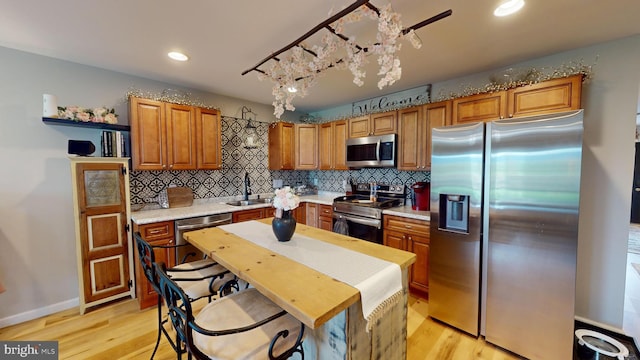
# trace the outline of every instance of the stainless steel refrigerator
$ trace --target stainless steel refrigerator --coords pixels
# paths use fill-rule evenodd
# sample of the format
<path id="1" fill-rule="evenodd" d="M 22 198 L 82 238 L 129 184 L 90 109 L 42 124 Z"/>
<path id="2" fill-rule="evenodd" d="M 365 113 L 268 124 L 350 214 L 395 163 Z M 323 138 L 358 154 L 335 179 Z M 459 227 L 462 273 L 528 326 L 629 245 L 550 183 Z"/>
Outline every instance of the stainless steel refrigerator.
<path id="1" fill-rule="evenodd" d="M 431 201 L 431 233 L 429 265 L 429 316 L 476 336 L 484 335 L 487 341 L 530 359 L 572 359 L 579 201 L 582 148 L 583 114 L 581 110 L 552 116 L 514 119 L 437 128 L 432 131 Z"/>

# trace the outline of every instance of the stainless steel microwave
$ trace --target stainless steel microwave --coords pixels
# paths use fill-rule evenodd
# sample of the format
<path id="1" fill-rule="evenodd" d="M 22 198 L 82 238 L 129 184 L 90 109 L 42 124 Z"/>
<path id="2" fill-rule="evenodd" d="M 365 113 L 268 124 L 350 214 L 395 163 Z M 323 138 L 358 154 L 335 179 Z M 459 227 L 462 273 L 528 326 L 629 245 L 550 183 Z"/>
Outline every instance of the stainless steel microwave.
<path id="1" fill-rule="evenodd" d="M 378 167 L 396 167 L 396 150 L 397 134 L 387 134 L 389 135 L 370 136 L 366 137 L 352 138 L 347 140 L 346 151 L 346 165 L 351 168 Z"/>

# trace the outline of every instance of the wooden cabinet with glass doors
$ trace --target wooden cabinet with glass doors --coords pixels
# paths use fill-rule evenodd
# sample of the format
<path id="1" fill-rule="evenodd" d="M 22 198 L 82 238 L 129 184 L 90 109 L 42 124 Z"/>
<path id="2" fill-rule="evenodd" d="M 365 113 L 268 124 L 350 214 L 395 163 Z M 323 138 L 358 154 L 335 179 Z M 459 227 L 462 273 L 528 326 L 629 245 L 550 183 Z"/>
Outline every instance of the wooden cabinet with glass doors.
<path id="1" fill-rule="evenodd" d="M 76 157 L 71 159 L 71 165 L 76 242 L 76 250 L 79 281 L 80 314 L 85 313 L 85 308 L 128 296 L 134 297 L 131 234 L 128 226 L 130 215 L 128 158 L 106 158 Z"/>

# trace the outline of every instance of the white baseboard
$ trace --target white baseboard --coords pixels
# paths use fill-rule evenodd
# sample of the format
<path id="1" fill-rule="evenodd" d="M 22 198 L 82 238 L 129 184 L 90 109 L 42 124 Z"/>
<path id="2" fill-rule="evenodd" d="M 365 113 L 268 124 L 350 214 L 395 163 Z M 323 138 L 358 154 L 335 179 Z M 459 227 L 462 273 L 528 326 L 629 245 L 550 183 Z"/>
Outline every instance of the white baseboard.
<path id="1" fill-rule="evenodd" d="M 588 319 L 579 316 L 575 316 L 574 318 L 579 321 L 583 322 L 583 323 L 595 326 L 612 332 L 620 334 L 625 335 L 625 333 L 623 329 L 615 327 L 605 324 L 601 323 Z"/>
<path id="2" fill-rule="evenodd" d="M 79 298 L 74 298 L 72 299 L 32 310 L 0 319 L 0 328 L 2 328 L 31 320 L 75 307 L 79 306 Z"/>

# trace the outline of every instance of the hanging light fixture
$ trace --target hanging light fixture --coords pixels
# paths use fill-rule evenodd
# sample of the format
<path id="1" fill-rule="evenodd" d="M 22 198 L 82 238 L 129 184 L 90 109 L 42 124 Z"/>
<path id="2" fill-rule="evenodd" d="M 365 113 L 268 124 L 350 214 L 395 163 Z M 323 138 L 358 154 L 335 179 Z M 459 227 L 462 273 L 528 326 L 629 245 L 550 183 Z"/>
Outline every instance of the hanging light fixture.
<path id="1" fill-rule="evenodd" d="M 251 120 L 252 120 L 251 116 L 253 115 L 253 120 L 256 120 L 257 114 L 250 109 L 243 105 L 242 110 L 242 119 L 248 121 L 243 131 L 242 137 L 243 139 L 243 147 L 246 149 L 251 149 L 258 148 L 260 145 L 259 137 L 257 131 L 257 127 L 251 124 Z"/>
<path id="2" fill-rule="evenodd" d="M 421 48 L 421 41 L 413 31 L 451 15 L 452 11 L 448 10 L 407 28 L 403 28 L 400 22 L 400 15 L 393 11 L 390 4 L 380 9 L 371 4 L 368 0 L 358 0 L 318 25 L 290 44 L 268 56 L 253 67 L 243 72 L 242 76 L 253 71 L 257 72 L 260 80 L 268 79 L 273 82 L 272 92 L 274 96 L 274 115 L 279 119 L 285 110 L 295 111 L 292 101 L 295 96 L 303 97 L 307 95 L 307 89 L 314 85 L 317 79 L 324 71 L 334 67 L 350 70 L 354 78 L 352 82 L 361 87 L 365 76 L 364 66 L 367 62 L 366 55 L 373 54 L 378 55 L 379 73 L 378 89 L 390 85 L 401 78 L 400 60 L 397 53 L 401 47 L 400 40 L 406 39 L 416 48 Z M 360 21 L 364 19 L 373 19 L 377 24 L 376 43 L 357 44 L 354 36 L 347 36 L 342 33 L 347 24 Z M 326 32 L 320 44 L 311 46 L 302 42 L 321 30 Z M 268 69 L 265 64 L 271 60 Z M 338 54 L 345 54 L 344 56 L 337 58 Z"/>

